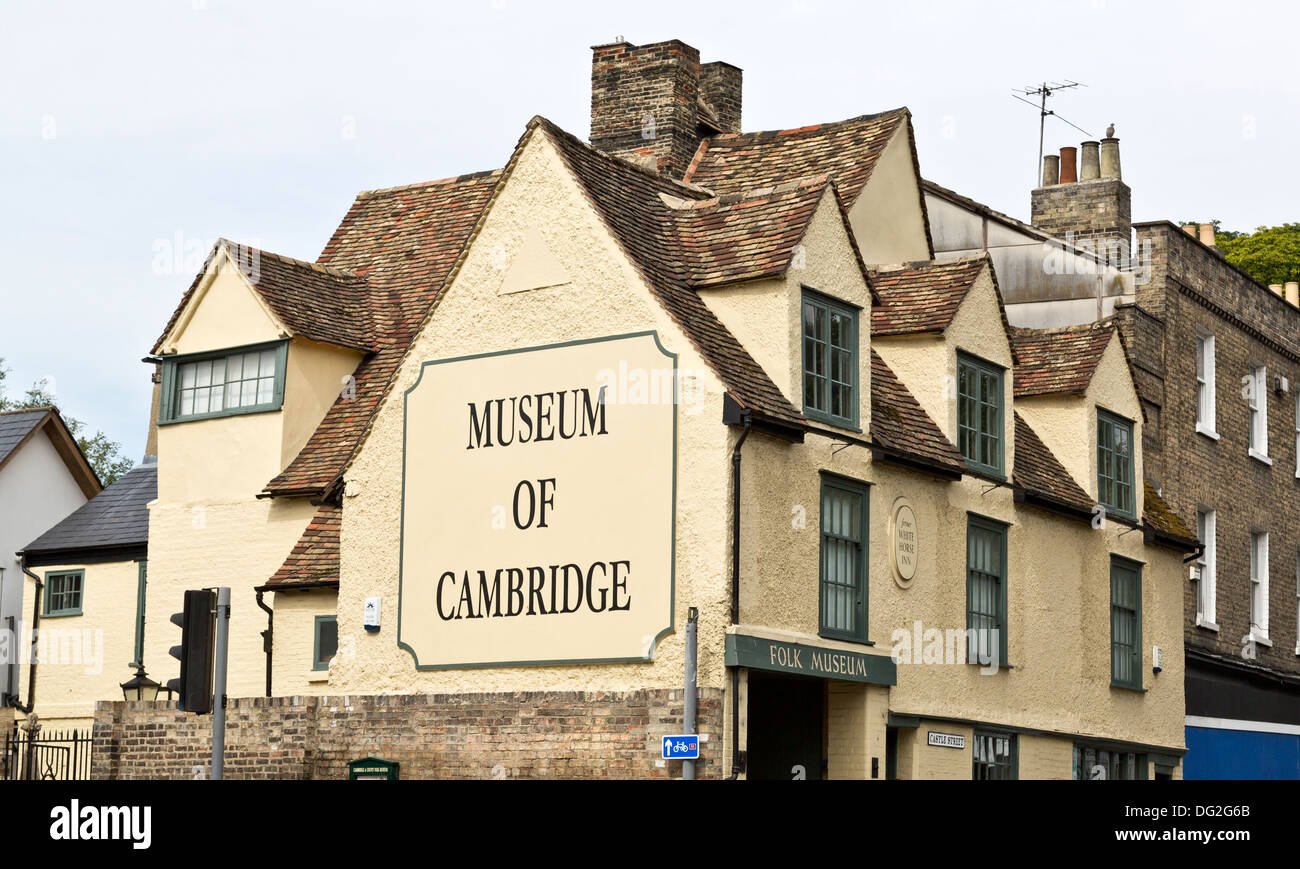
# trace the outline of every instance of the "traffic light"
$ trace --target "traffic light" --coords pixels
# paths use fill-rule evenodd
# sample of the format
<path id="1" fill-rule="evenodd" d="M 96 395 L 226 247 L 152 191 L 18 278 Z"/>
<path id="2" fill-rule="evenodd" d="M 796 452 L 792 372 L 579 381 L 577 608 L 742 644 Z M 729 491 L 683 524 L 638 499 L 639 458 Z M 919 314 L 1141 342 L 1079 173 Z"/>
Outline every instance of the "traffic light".
<path id="1" fill-rule="evenodd" d="M 166 687 L 178 697 L 178 706 L 183 711 L 197 713 L 210 713 L 213 708 L 213 670 L 216 615 L 216 593 L 211 590 L 186 590 L 184 600 L 184 612 L 171 615 L 171 621 L 182 628 L 182 645 L 170 647 L 170 655 L 180 660 L 180 677 L 167 682 Z"/>

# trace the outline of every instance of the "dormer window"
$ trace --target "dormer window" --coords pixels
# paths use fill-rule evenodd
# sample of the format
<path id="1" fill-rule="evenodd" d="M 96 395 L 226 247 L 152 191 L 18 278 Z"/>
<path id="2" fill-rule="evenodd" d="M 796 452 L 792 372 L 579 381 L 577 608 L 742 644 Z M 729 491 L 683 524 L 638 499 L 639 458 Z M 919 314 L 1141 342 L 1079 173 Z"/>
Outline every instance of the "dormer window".
<path id="1" fill-rule="evenodd" d="M 958 445 L 963 456 L 974 469 L 998 476 L 1003 476 L 1003 371 L 999 366 L 961 353 L 957 361 Z"/>
<path id="2" fill-rule="evenodd" d="M 850 429 L 858 429 L 858 313 L 857 309 L 805 288 L 802 300 L 803 402 L 805 416 Z"/>
<path id="3" fill-rule="evenodd" d="M 1135 518 L 1133 426 L 1131 421 L 1098 408 L 1097 417 L 1098 470 L 1098 500 L 1109 511 L 1130 519 Z"/>
<path id="4" fill-rule="evenodd" d="M 239 414 L 279 410 L 283 400 L 287 341 L 214 352 L 168 357 L 163 362 L 159 423 L 179 422 Z"/>

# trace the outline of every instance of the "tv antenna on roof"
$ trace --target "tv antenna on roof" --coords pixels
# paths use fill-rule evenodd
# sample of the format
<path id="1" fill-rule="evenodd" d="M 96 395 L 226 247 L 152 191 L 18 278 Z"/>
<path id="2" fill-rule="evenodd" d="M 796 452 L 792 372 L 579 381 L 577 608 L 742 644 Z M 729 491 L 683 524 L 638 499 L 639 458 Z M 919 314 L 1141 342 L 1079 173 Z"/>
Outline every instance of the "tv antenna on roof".
<path id="1" fill-rule="evenodd" d="M 1027 86 L 1012 93 L 1013 97 L 1038 109 L 1040 114 L 1040 145 L 1038 159 L 1035 169 L 1035 188 L 1041 181 L 1045 124 L 1047 116 L 1054 116 L 1083 133 L 1091 138 L 1092 134 L 1053 111 L 1046 109 L 1047 99 L 1057 91 L 1079 87 L 1086 87 L 1086 84 L 1067 79 L 1062 82 L 1045 81 L 1038 87 Z M 1039 104 L 1035 103 L 1025 97 L 1039 97 Z"/>

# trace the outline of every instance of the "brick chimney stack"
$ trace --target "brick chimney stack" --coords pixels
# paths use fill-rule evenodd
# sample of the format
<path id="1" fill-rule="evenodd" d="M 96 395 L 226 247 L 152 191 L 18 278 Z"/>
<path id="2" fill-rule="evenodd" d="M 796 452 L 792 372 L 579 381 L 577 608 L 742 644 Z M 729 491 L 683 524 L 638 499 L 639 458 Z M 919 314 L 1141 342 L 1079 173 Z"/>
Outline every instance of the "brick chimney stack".
<path id="1" fill-rule="evenodd" d="M 1050 184 L 1045 177 L 1044 185 L 1031 192 L 1031 222 L 1035 227 L 1086 249 L 1091 246 L 1103 261 L 1117 268 L 1128 267 L 1132 233 L 1131 210 L 1131 190 L 1120 178 L 1118 139 L 1109 137 L 1099 142 L 1083 142 L 1084 161 L 1082 178 L 1076 180 L 1072 168 L 1067 176 L 1066 162 L 1074 160 L 1075 148 L 1061 148 L 1060 184 Z M 1045 165 L 1045 176 L 1049 170 Z"/>
<path id="2" fill-rule="evenodd" d="M 683 177 L 702 137 L 719 132 L 740 131 L 742 70 L 718 61 L 701 66 L 698 50 L 676 39 L 650 45 L 638 46 L 623 42 L 593 47 L 590 142 L 595 148 L 636 161 L 674 178 Z"/>

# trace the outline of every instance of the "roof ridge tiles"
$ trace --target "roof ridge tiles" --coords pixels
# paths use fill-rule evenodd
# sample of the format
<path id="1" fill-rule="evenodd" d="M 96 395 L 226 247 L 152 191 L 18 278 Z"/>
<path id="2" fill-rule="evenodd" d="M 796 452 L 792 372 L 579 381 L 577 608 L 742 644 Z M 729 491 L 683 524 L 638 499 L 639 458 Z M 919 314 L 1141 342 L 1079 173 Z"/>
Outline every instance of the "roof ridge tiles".
<path id="1" fill-rule="evenodd" d="M 835 121 L 812 124 L 799 127 L 753 131 L 744 131 L 719 134 L 708 138 L 716 140 L 726 140 L 731 141 L 743 138 L 790 136 L 821 131 L 839 126 L 875 120 L 895 115 L 910 114 L 910 110 L 905 105 L 893 109 L 860 115 Z"/>
<path id="2" fill-rule="evenodd" d="M 500 168 L 492 170 L 485 170 L 421 182 L 359 191 L 356 195 L 355 199 L 365 199 L 414 190 L 432 187 L 464 183 L 468 181 L 491 177 L 500 175 L 504 170 Z"/>

